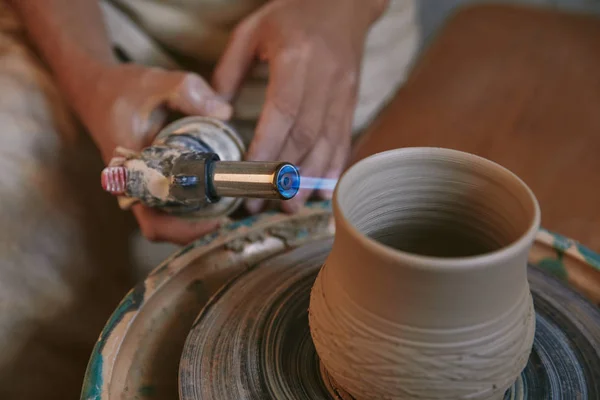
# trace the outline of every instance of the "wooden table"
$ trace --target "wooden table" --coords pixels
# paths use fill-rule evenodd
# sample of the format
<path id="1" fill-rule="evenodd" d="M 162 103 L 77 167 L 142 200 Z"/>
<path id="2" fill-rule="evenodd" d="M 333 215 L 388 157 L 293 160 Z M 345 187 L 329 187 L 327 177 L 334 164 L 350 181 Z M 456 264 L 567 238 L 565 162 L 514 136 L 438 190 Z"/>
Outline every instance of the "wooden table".
<path id="1" fill-rule="evenodd" d="M 355 159 L 391 148 L 411 146 L 439 146 L 457 149 L 477 154 L 502 164 L 523 178 L 536 194 L 541 204 L 543 226 L 579 241 L 596 251 L 600 251 L 600 19 L 522 7 L 482 5 L 464 8 L 452 18 L 417 63 L 407 82 L 360 143 Z"/>

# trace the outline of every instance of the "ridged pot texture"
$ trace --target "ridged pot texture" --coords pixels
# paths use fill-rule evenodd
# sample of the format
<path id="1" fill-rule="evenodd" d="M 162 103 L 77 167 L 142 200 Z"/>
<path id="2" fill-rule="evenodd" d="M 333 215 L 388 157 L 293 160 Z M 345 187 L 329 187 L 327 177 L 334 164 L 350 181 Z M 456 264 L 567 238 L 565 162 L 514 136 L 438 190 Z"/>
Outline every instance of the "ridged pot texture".
<path id="1" fill-rule="evenodd" d="M 540 211 L 535 196 L 523 181 L 502 166 L 471 154 L 440 148 L 405 148 L 377 154 L 357 163 L 344 174 L 336 188 L 333 203 L 336 231 L 333 247 L 312 288 L 309 313 L 311 334 L 318 354 L 326 370 L 338 385 L 358 399 L 500 399 L 524 368 L 532 348 L 535 326 L 534 309 L 527 279 L 527 256 L 540 223 Z"/>

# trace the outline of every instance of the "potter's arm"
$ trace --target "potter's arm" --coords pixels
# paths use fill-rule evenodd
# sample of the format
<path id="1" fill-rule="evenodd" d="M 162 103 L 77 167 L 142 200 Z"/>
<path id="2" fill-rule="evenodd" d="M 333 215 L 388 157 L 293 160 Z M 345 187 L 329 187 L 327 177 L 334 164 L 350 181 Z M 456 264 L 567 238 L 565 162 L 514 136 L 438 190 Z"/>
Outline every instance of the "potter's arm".
<path id="1" fill-rule="evenodd" d="M 117 61 L 112 52 L 98 0 L 9 0 L 13 7 L 20 15 L 29 36 L 39 51 L 51 68 L 65 96 L 77 113 L 81 114 L 86 105 L 86 89 L 94 80 L 104 66 L 117 64 Z"/>

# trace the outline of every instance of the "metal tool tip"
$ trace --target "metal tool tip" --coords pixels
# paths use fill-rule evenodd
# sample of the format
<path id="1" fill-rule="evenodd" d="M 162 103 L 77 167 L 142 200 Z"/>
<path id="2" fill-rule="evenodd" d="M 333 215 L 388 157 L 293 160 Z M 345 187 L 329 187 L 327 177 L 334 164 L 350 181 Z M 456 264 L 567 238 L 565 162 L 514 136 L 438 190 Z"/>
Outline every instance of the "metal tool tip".
<path id="1" fill-rule="evenodd" d="M 293 198 L 297 194 L 300 187 L 300 175 L 297 168 L 294 165 L 286 163 L 280 167 L 277 173 L 275 182 L 276 182 L 277 189 L 282 198 L 286 200 Z"/>

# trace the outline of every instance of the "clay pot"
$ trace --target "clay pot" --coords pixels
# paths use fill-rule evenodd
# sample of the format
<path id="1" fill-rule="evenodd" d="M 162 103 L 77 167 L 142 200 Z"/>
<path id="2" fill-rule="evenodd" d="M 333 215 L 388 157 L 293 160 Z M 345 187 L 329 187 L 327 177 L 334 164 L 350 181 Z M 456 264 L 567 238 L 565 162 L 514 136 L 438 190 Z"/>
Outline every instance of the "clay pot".
<path id="1" fill-rule="evenodd" d="M 406 148 L 381 153 L 360 161 L 344 174 L 336 188 L 333 207 L 336 226 L 333 248 L 312 289 L 309 316 L 312 339 L 325 370 L 340 387 L 358 399 L 500 399 L 526 365 L 533 343 L 535 320 L 532 300 L 527 279 L 527 257 L 540 223 L 539 206 L 532 191 L 514 174 L 493 162 L 463 152 L 436 148 Z"/>

